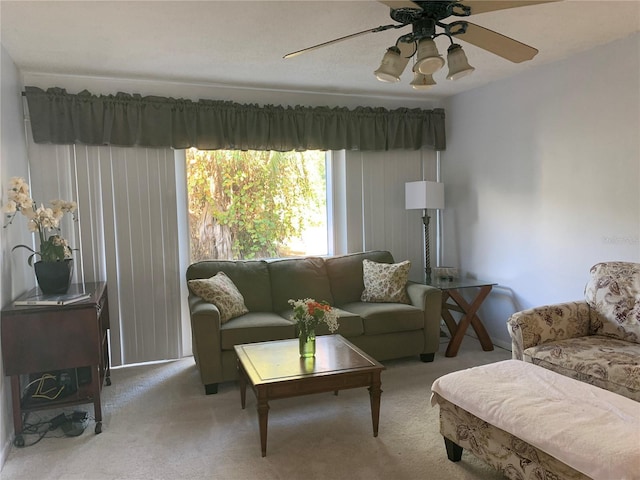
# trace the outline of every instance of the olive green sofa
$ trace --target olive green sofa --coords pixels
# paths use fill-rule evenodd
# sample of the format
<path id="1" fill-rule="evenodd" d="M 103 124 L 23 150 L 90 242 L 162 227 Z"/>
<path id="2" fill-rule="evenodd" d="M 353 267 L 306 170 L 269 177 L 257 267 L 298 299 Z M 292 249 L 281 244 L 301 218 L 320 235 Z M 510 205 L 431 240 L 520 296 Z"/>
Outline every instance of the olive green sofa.
<path id="1" fill-rule="evenodd" d="M 439 346 L 441 290 L 423 284 L 408 282 L 406 288 L 410 303 L 373 303 L 360 301 L 364 289 L 363 266 L 364 258 L 379 263 L 395 263 L 391 253 L 386 251 L 370 251 L 333 257 L 308 257 L 268 261 L 260 260 L 238 261 L 221 260 L 201 261 L 188 266 L 185 279 L 207 279 L 222 271 L 230 278 L 242 295 L 248 312 L 222 324 L 218 307 L 189 291 L 189 304 L 194 358 L 206 393 L 217 393 L 219 382 L 235 381 L 237 374 L 236 357 L 233 347 L 238 344 L 296 338 L 296 325 L 290 320 L 291 308 L 287 300 L 310 298 L 327 302 L 339 310 L 339 324 L 338 333 L 379 361 L 417 355 L 425 362 L 432 361 Z M 330 333 L 319 328 L 318 334 Z"/>

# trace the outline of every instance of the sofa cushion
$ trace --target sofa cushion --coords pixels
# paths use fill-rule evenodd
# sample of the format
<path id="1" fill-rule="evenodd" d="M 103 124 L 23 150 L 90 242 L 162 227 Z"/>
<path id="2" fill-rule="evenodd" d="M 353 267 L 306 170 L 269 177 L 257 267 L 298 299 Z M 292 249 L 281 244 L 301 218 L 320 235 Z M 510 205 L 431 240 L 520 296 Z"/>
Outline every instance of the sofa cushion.
<path id="1" fill-rule="evenodd" d="M 593 335 L 566 339 L 539 345 L 525 349 L 523 357 L 525 361 L 536 364 L 561 374 L 611 391 L 640 402 L 640 345 L 607 336 Z"/>
<path id="2" fill-rule="evenodd" d="M 640 344 L 640 263 L 622 262 L 606 262 L 594 265 L 590 270 L 591 276 L 585 290 L 585 299 L 592 310 L 590 330 L 592 334 L 605 335 Z"/>
<path id="3" fill-rule="evenodd" d="M 271 280 L 272 299 L 274 312 L 283 312 L 289 310 L 292 306 L 288 304 L 288 300 L 292 300 L 311 298 L 320 302 L 324 301 L 333 305 L 333 299 L 323 259 L 316 257 L 301 258 L 278 260 L 268 263 Z"/>
<path id="4" fill-rule="evenodd" d="M 273 311 L 271 296 L 271 285 L 268 267 L 265 261 L 257 260 L 241 261 L 221 260 L 200 261 L 189 266 L 186 273 L 187 280 L 198 278 L 209 278 L 220 271 L 224 272 L 233 282 L 243 296 L 245 304 L 250 312 L 269 312 Z"/>
<path id="5" fill-rule="evenodd" d="M 363 263 L 363 268 L 364 290 L 361 296 L 361 300 L 367 302 L 381 302 L 404 303 L 410 303 L 406 290 L 406 286 L 411 265 L 408 260 L 395 264 L 377 263 L 364 258 Z"/>
<path id="6" fill-rule="evenodd" d="M 233 282 L 228 278 L 224 272 L 219 272 L 208 279 L 193 279 L 188 281 L 188 285 L 194 294 L 200 297 L 204 300 L 215 305 L 220 312 L 220 322 L 225 323 L 231 319 L 247 313 L 248 311 L 242 295 L 238 290 Z"/>
<path id="7" fill-rule="evenodd" d="M 326 258 L 325 263 L 331 289 L 335 303 L 338 306 L 353 302 L 359 302 L 364 289 L 363 270 L 362 261 L 366 259 L 381 263 L 393 263 L 394 259 L 389 251 L 369 251 Z"/>
<path id="8" fill-rule="evenodd" d="M 277 314 L 270 312 L 251 312 L 231 320 L 221 326 L 220 334 L 221 336 L 221 345 L 223 350 L 232 350 L 234 345 L 257 342 L 295 338 L 295 325 L 290 321 Z"/>
<path id="9" fill-rule="evenodd" d="M 341 308 L 352 313 L 359 315 L 362 319 L 363 326 L 365 335 L 372 335 L 419 330 L 424 328 L 424 313 L 418 308 L 410 305 L 395 303 L 380 303 L 354 302 L 342 306 Z"/>

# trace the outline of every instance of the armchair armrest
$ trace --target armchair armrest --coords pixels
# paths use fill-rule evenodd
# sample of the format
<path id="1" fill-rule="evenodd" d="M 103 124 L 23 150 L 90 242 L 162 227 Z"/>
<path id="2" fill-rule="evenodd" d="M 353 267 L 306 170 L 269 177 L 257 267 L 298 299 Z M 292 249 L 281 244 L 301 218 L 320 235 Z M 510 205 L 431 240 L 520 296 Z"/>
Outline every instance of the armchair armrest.
<path id="1" fill-rule="evenodd" d="M 512 355 L 514 359 L 524 360 L 524 350 L 531 347 L 554 341 L 585 336 L 589 334 L 590 317 L 588 304 L 584 300 L 537 307 L 515 313 L 508 319 L 507 324 L 508 330 L 512 340 Z"/>
<path id="2" fill-rule="evenodd" d="M 425 350 L 423 353 L 428 354 L 437 352 L 439 347 L 440 335 L 440 328 L 442 301 L 442 292 L 440 289 L 420 283 L 409 282 L 406 287 L 408 295 L 412 305 L 421 309 L 424 313 L 425 329 L 424 327 L 425 337 Z"/>
<path id="3" fill-rule="evenodd" d="M 190 313 L 192 336 L 192 347 L 194 356 L 201 378 L 203 384 L 206 385 L 220 382 L 222 379 L 222 367 L 221 350 L 220 327 L 221 325 L 219 309 L 213 304 L 205 301 L 198 296 L 190 295 L 188 300 Z"/>

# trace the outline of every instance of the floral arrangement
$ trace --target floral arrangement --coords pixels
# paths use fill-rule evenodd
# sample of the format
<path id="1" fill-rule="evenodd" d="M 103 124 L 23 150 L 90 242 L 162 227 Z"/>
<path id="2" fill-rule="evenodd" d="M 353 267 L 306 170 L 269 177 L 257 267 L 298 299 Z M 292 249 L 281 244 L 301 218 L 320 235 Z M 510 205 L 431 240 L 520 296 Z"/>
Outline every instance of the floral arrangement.
<path id="1" fill-rule="evenodd" d="M 315 329 L 319 324 L 324 323 L 327 325 L 330 332 L 334 332 L 338 329 L 337 312 L 326 302 L 319 302 L 310 298 L 299 300 L 293 300 L 291 299 L 287 302 L 293 306 L 293 313 L 291 319 L 295 321 L 298 326 L 300 333 L 300 337 L 304 337 L 308 339 L 310 333 L 315 331 Z"/>
<path id="2" fill-rule="evenodd" d="M 4 210 L 9 219 L 4 228 L 13 223 L 16 216 L 19 212 L 28 219 L 28 228 L 30 232 L 37 233 L 39 238 L 40 250 L 36 251 L 26 245 L 18 245 L 11 249 L 24 248 L 33 253 L 28 258 L 28 264 L 32 265 L 34 258 L 38 255 L 43 262 L 55 262 L 71 258 L 72 252 L 67 241 L 60 234 L 60 222 L 66 212 L 72 214 L 74 221 L 76 220 L 75 212 L 77 207 L 76 203 L 58 199 L 50 201 L 50 207 L 45 207 L 42 203 L 39 208 L 35 201 L 31 198 L 29 186 L 23 177 L 13 177 L 10 182 L 8 194 L 8 202 L 4 205 Z"/>

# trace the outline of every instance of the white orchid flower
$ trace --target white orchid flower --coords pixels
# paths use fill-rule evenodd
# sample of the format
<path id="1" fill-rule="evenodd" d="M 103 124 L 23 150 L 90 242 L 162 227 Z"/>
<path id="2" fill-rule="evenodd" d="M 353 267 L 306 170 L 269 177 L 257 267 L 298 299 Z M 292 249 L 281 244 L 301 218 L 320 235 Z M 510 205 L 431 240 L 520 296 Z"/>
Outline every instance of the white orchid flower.
<path id="1" fill-rule="evenodd" d="M 8 214 L 12 214 L 16 213 L 17 209 L 17 205 L 15 201 L 11 200 L 9 200 L 5 205 L 3 208 L 4 212 Z"/>

